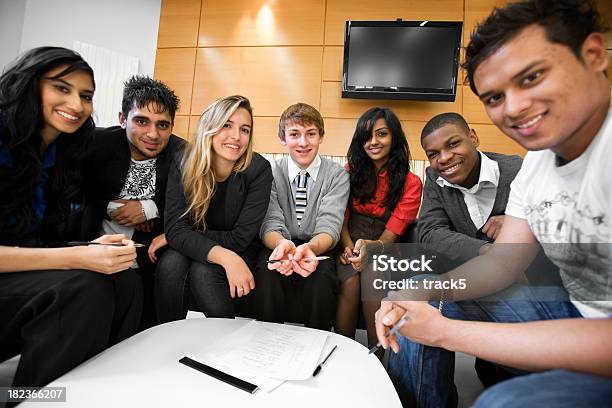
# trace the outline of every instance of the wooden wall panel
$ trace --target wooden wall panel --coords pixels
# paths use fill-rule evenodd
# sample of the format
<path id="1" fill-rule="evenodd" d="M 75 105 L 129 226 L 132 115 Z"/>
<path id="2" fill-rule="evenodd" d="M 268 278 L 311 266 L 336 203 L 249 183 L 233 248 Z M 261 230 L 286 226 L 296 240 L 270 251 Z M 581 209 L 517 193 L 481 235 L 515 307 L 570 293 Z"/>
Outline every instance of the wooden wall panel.
<path id="1" fill-rule="evenodd" d="M 278 135 L 278 129 L 279 117 L 260 117 L 254 116 L 254 130 L 253 134 L 254 140 L 254 150 L 263 153 L 286 153 L 286 147 L 281 144 Z"/>
<path id="2" fill-rule="evenodd" d="M 325 118 L 325 138 L 323 143 L 320 148 L 321 153 L 330 155 L 341 156 L 345 156 L 351 141 L 355 129 L 356 121 L 357 120 L 353 119 Z"/>
<path id="3" fill-rule="evenodd" d="M 342 81 L 342 72 L 343 66 L 344 50 L 343 46 L 325 46 L 323 54 L 323 68 L 322 81 Z"/>
<path id="4" fill-rule="evenodd" d="M 465 15 L 463 31 L 463 45 L 466 46 L 469 41 L 470 36 L 476 24 L 484 20 L 490 13 L 494 7 L 500 7 L 510 2 L 507 0 L 465 0 Z"/>
<path id="5" fill-rule="evenodd" d="M 200 117 L 199 115 L 191 115 L 193 116 L 189 116 L 189 126 L 188 139 L 192 142 L 197 131 L 199 121 Z"/>
<path id="6" fill-rule="evenodd" d="M 202 47 L 207 46 L 258 46 L 281 45 L 319 45 L 323 43 L 325 6 L 325 0 L 278 0 L 274 1 L 266 0 L 202 0 L 201 20 L 198 45 Z"/>
<path id="7" fill-rule="evenodd" d="M 495 126 L 491 124 L 475 124 L 470 126 L 476 131 L 480 141 L 479 150 L 486 151 L 496 152 L 504 154 L 514 154 L 524 156 L 527 151 L 502 132 Z"/>
<path id="8" fill-rule="evenodd" d="M 477 96 L 471 91 L 470 87 L 466 85 L 462 87 L 463 89 L 463 113 L 464 117 L 468 123 L 472 124 L 473 123 L 490 124 L 491 122 L 486 112 L 483 104 Z"/>
<path id="9" fill-rule="evenodd" d="M 175 117 L 173 129 L 173 134 L 180 137 L 184 139 L 189 139 L 189 116 L 181 115 L 176 115 Z"/>
<path id="10" fill-rule="evenodd" d="M 612 50 L 608 50 L 608 69 L 607 67 L 608 78 L 612 85 Z"/>
<path id="11" fill-rule="evenodd" d="M 603 21 L 607 27 L 612 28 L 612 2 L 609 0 L 597 0 L 597 6 Z M 607 48 L 612 50 L 612 29 L 606 33 Z"/>
<path id="12" fill-rule="evenodd" d="M 200 114 L 207 105 L 217 98 L 233 94 L 242 94 L 250 99 L 256 116 L 279 116 L 286 107 L 297 102 L 304 102 L 319 108 L 322 57 L 323 47 L 234 47 L 230 48 L 199 48 L 197 52 L 193 100 L 191 110 L 191 114 Z"/>
<path id="13" fill-rule="evenodd" d="M 195 64 L 196 48 L 170 48 L 168 49 L 158 49 L 156 55 L 155 78 L 165 83 L 172 88 L 180 99 L 179 109 L 176 114 L 182 115 L 190 113 L 193 83 L 193 74 Z"/>
<path id="14" fill-rule="evenodd" d="M 438 0 L 434 1 L 424 0 L 380 0 L 376 1 L 368 0 L 327 0 L 327 6 L 325 36 L 325 45 L 343 45 L 345 21 L 350 20 L 394 20 L 398 18 L 405 20 L 463 21 L 463 0 Z"/>
<path id="15" fill-rule="evenodd" d="M 157 48 L 175 47 L 195 47 L 197 44 L 201 0 L 163 0 L 161 9 Z"/>
<path id="16" fill-rule="evenodd" d="M 397 100 L 342 99 L 341 96 L 341 82 L 323 82 L 321 90 L 321 112 L 324 117 L 345 118 L 357 118 L 368 109 L 375 106 L 385 106 L 393 109 L 401 120 L 426 121 L 430 119 L 434 115 L 445 112 L 453 112 L 462 113 L 462 87 L 457 88 L 456 100 L 453 102 L 428 102 Z"/>
<path id="17" fill-rule="evenodd" d="M 439 113 L 451 111 L 462 113 L 479 134 L 483 149 L 524 155 L 524 150 L 492 125 L 479 99 L 471 93 L 468 86 L 458 86 L 456 102 L 422 102 L 416 101 L 343 99 L 340 92 L 342 69 L 344 20 L 392 20 L 399 17 L 408 20 L 464 20 L 464 41 L 468 39 L 475 22 L 485 18 L 493 7 L 505 4 L 506 0 L 383 0 L 373 3 L 368 0 L 306 0 L 299 2 L 286 0 L 163 0 L 158 42 L 155 76 L 173 88 L 181 99 L 181 106 L 175 121 L 174 133 L 190 139 L 196 133 L 199 116 L 204 108 L 216 98 L 237 93 L 251 98 L 255 114 L 254 141 L 256 151 L 267 153 L 282 153 L 287 151 L 278 141 L 277 130 L 279 114 L 289 105 L 299 101 L 309 103 L 321 111 L 326 123 L 326 138 L 320 149 L 322 154 L 345 155 L 358 117 L 371 106 L 388 106 L 398 114 L 405 130 L 414 159 L 426 160 L 420 145 L 420 133 L 427 120 Z M 603 0 L 602 14 L 608 23 L 612 22 L 612 6 Z M 607 35 L 608 47 L 612 57 L 612 35 Z M 459 85 L 464 80 L 460 72 Z"/>

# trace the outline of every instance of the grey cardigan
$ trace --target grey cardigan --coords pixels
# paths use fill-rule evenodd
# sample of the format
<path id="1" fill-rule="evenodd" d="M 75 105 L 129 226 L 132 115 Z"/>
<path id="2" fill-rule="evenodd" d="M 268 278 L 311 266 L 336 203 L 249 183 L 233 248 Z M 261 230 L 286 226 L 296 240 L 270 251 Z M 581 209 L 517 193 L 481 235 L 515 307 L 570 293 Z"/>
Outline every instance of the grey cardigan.
<path id="1" fill-rule="evenodd" d="M 298 227 L 295 212 L 295 201 L 288 175 L 288 157 L 283 157 L 272 163 L 273 180 L 270 201 L 267 212 L 260 230 L 260 235 L 262 239 L 267 232 L 277 231 L 287 239 L 307 241 L 319 233 L 328 233 L 334 240 L 333 246 L 339 241 L 344 215 L 349 194 L 349 175 L 341 165 L 331 160 L 321 157 L 321 163 L 316 181 L 313 186 L 309 189 L 308 202 L 300 227 Z"/>
<path id="2" fill-rule="evenodd" d="M 479 248 L 490 240 L 473 224 L 461 191 L 450 187 L 440 187 L 436 182 L 439 175 L 429 166 L 426 171 L 426 178 L 421 209 L 418 221 L 418 227 L 419 241 L 428 248 L 443 253 L 451 254 L 462 261 L 466 261 L 478 255 Z M 500 174 L 496 196 L 493 208 L 489 216 L 504 215 L 510 191 L 510 185 L 521 167 L 522 159 L 518 156 L 512 156 L 495 153 L 483 152 L 486 156 L 498 163 Z"/>

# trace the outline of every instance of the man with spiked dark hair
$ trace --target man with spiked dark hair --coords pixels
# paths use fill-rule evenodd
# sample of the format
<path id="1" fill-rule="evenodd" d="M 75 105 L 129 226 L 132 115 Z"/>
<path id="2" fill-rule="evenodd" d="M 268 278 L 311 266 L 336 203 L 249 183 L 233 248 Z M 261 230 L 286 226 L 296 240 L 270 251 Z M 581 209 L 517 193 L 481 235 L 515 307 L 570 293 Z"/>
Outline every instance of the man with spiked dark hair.
<path id="1" fill-rule="evenodd" d="M 178 107 L 179 98 L 166 84 L 145 76 L 135 76 L 126 81 L 123 94 L 122 110 L 119 114 L 120 125 L 96 130 L 91 157 L 87 162 L 84 173 L 86 189 L 81 229 L 82 239 L 88 239 L 98 236 L 101 230 L 107 233 L 121 233 L 146 246 L 139 248 L 136 267 L 143 281 L 145 292 L 142 328 L 150 327 L 156 323 L 153 299 L 153 281 L 154 263 L 159 255 L 156 251 L 166 245 L 163 229 L 166 183 L 170 164 L 175 155 L 183 147 L 183 140 L 172 134 L 175 114 Z"/>

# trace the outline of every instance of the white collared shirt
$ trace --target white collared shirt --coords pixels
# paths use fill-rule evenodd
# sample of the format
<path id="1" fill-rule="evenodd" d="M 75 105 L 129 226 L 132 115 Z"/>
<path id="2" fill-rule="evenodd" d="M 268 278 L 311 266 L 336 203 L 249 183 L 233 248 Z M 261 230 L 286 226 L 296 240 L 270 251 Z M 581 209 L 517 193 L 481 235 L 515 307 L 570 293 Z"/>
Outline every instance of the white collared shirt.
<path id="1" fill-rule="evenodd" d="M 455 184 L 450 183 L 440 176 L 435 180 L 440 187 L 445 187 L 455 188 L 461 191 L 471 219 L 478 230 L 486 223 L 493 208 L 496 196 L 499 179 L 499 166 L 497 162 L 489 158 L 479 151 L 481 162 L 479 179 L 477 183 L 469 189 Z"/>
<path id="2" fill-rule="evenodd" d="M 318 153 L 313 161 L 305 170 L 309 175 L 307 182 L 307 193 L 310 194 L 311 187 L 313 186 L 316 181 L 321 164 L 321 159 Z M 288 178 L 291 185 L 293 193 L 295 194 L 296 182 L 296 178 L 298 174 L 303 170 L 298 167 L 298 165 L 292 160 L 291 156 L 288 156 Z"/>

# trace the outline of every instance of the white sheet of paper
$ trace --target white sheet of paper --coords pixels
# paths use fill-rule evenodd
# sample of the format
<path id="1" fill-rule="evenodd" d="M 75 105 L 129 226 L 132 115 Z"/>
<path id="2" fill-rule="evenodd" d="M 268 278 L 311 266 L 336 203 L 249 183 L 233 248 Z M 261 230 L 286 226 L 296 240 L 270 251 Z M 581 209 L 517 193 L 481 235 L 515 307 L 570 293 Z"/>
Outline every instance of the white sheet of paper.
<path id="1" fill-rule="evenodd" d="M 222 366 L 233 373 L 237 372 L 247 374 L 274 378 L 280 380 L 303 380 L 311 377 L 320 357 L 328 335 L 327 333 L 290 325 L 251 321 L 240 329 L 229 334 L 213 344 L 196 352 L 196 359 L 217 368 Z M 232 374 L 240 378 L 244 376 Z"/>

